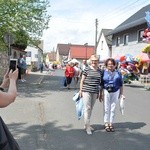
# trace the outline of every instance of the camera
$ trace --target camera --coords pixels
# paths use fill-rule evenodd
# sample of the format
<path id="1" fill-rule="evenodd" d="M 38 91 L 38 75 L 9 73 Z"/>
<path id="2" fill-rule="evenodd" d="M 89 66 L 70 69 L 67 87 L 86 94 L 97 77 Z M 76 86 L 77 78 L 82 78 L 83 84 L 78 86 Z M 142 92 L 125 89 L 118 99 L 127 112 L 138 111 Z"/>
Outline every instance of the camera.
<path id="1" fill-rule="evenodd" d="M 109 82 L 106 88 L 108 92 L 112 92 L 113 91 L 113 87 L 114 87 L 113 81 L 109 81 Z"/>
<path id="2" fill-rule="evenodd" d="M 18 63 L 17 59 L 10 59 L 9 64 L 9 70 L 13 70 L 12 71 L 16 70 L 17 66 L 17 61 Z"/>

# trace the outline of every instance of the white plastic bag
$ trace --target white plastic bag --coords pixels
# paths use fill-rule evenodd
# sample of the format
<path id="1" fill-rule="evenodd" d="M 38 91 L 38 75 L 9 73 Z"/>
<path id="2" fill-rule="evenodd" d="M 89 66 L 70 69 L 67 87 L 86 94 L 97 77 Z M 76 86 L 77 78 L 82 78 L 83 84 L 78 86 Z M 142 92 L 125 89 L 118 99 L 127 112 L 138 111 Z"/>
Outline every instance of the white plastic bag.
<path id="1" fill-rule="evenodd" d="M 76 112 L 78 120 L 80 120 L 82 118 L 84 110 L 83 103 L 83 99 L 81 97 L 78 101 L 77 100 L 75 104 L 76 106 Z"/>
<path id="2" fill-rule="evenodd" d="M 73 100 L 75 103 L 76 110 L 76 114 L 79 121 L 81 118 L 82 118 L 84 110 L 83 103 L 83 99 L 84 98 L 80 97 L 79 91 L 78 93 L 75 93 L 74 97 L 73 95 Z"/>
<path id="3" fill-rule="evenodd" d="M 75 93 L 73 97 L 73 101 L 75 101 L 75 102 L 79 100 L 80 96 L 79 92 L 78 92 L 76 93 Z"/>
<path id="4" fill-rule="evenodd" d="M 122 95 L 120 99 L 120 111 L 122 115 L 124 115 L 125 103 L 125 96 Z"/>

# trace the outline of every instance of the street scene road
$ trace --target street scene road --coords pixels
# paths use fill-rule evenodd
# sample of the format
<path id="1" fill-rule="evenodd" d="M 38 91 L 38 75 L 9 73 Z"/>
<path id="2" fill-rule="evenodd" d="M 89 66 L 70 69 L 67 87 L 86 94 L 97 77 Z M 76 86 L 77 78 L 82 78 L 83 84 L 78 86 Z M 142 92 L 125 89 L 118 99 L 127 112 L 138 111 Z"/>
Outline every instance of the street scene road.
<path id="1" fill-rule="evenodd" d="M 150 97 L 150 91 L 145 90 L 142 86 L 138 86 L 132 84 L 124 86 L 124 95 L 126 96 L 125 107 L 125 114 L 122 116 L 119 110 L 119 105 L 118 105 L 116 114 L 115 123 L 115 133 L 108 133 L 104 130 L 103 123 L 103 103 L 97 101 L 94 107 L 92 116 L 91 120 L 91 124 L 94 129 L 94 133 L 91 135 L 87 135 L 83 128 L 84 124 L 82 119 L 78 121 L 75 110 L 75 104 L 72 98 L 75 93 L 79 90 L 74 88 L 73 82 L 70 90 L 66 89 L 62 86 L 63 76 L 63 70 L 56 70 L 53 77 L 44 72 L 43 73 L 33 73 L 26 76 L 27 82 L 22 83 L 20 82 L 17 83 L 18 91 L 18 95 L 15 102 L 9 106 L 0 110 L 0 114 L 17 141 L 19 143 L 21 150 L 150 150 L 150 119 L 149 115 Z"/>

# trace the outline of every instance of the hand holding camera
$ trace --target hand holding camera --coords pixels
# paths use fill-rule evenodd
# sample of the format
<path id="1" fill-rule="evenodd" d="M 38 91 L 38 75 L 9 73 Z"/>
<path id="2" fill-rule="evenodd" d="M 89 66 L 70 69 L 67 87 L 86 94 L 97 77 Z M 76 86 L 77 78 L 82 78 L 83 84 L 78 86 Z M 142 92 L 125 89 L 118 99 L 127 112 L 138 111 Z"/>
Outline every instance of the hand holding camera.
<path id="1" fill-rule="evenodd" d="M 9 70 L 15 71 L 17 67 L 17 59 L 10 59 L 9 64 Z"/>
<path id="2" fill-rule="evenodd" d="M 10 80 L 12 80 L 16 81 L 18 77 L 18 69 L 13 70 L 15 71 L 11 70 L 10 71 L 8 75 Z"/>
<path id="3" fill-rule="evenodd" d="M 0 87 L 5 88 L 7 88 L 9 86 L 10 80 L 14 80 L 16 83 L 16 81 L 18 77 L 18 69 L 17 69 L 14 71 L 10 70 L 10 72 L 8 69 L 3 78 L 3 79 L 2 83 Z"/>

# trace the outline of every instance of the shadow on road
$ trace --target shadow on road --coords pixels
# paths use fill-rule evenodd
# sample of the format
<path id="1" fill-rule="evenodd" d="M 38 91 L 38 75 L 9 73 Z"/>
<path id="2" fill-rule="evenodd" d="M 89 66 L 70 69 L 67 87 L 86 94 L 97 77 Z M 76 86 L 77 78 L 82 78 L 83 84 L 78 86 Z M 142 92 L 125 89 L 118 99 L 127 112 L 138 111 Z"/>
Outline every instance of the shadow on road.
<path id="1" fill-rule="evenodd" d="M 64 92 L 68 92 L 68 89 L 67 88 L 63 86 L 63 76 L 53 76 L 45 75 L 43 80 L 41 84 L 33 84 L 32 81 L 28 81 L 27 83 L 18 83 L 18 96 L 21 97 L 41 97 L 41 98 L 45 97 L 48 92 L 59 92 L 63 91 Z M 79 89 L 74 89 L 73 85 L 72 84 L 70 91 L 75 91 Z"/>
<path id="2" fill-rule="evenodd" d="M 147 123 L 141 122 L 135 122 L 137 123 L 129 122 L 125 122 L 121 123 L 114 123 L 114 126 L 117 131 L 124 130 L 132 130 L 139 129 L 147 125 L 145 124 Z M 103 129 L 105 127 L 102 125 L 103 126 L 99 125 L 93 125 L 94 129 L 97 130 Z"/>
<path id="3" fill-rule="evenodd" d="M 16 135 L 21 135 L 23 136 L 19 138 L 18 142 L 21 148 L 21 150 L 34 150 L 32 149 L 39 150 L 149 150 L 150 148 L 150 143 L 149 145 L 150 138 L 150 134 L 144 135 L 146 134 L 137 133 L 139 132 L 133 130 L 139 129 L 146 125 L 144 122 L 135 122 L 137 123 L 131 122 L 117 123 L 115 124 L 116 130 L 117 131 L 113 133 L 109 133 L 105 132 L 102 125 L 93 125 L 96 129 L 92 136 L 87 135 L 83 129 L 71 129 L 72 125 L 71 124 L 67 126 L 57 126 L 58 121 L 54 121 L 48 123 L 44 125 L 33 125 L 25 128 L 25 124 L 9 124 L 8 126 L 16 137 L 18 136 Z"/>

